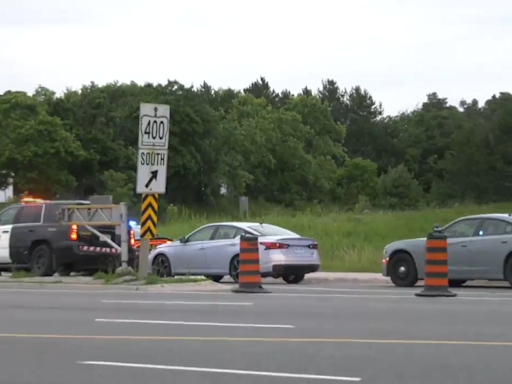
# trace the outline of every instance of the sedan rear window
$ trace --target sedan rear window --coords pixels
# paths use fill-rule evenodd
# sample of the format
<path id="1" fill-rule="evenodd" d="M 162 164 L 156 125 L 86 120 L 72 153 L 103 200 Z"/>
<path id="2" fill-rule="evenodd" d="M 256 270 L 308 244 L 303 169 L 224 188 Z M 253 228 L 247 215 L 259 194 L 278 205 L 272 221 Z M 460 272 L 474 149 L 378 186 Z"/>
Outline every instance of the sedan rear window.
<path id="1" fill-rule="evenodd" d="M 249 226 L 248 228 L 257 233 L 264 236 L 297 236 L 299 235 L 295 233 L 286 229 L 276 226 L 268 224 L 259 224 L 261 225 Z"/>

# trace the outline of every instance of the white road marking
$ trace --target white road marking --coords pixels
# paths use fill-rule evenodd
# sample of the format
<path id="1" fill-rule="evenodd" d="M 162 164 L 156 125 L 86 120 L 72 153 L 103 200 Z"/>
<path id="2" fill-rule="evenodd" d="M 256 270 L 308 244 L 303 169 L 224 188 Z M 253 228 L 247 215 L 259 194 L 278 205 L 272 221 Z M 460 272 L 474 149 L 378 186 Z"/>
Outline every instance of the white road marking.
<path id="1" fill-rule="evenodd" d="M 154 304 L 177 305 L 225 305 L 230 306 L 228 305 L 241 306 L 249 306 L 254 305 L 254 303 L 246 302 L 206 302 L 198 301 L 200 302 L 184 301 L 147 301 L 125 300 L 102 300 L 101 303 L 115 303 L 138 304 Z"/>
<path id="2" fill-rule="evenodd" d="M 399 289 L 392 289 L 394 288 L 383 289 L 349 288 L 337 288 L 315 287 L 297 287 L 281 286 L 277 285 L 271 287 L 274 289 L 290 290 L 307 291 L 330 291 L 337 292 L 335 291 L 342 292 L 396 292 L 401 290 Z M 403 293 L 406 290 L 402 290 Z"/>
<path id="3" fill-rule="evenodd" d="M 51 293 L 77 293 L 81 294 L 86 293 L 99 293 L 103 294 L 108 293 L 126 293 L 138 295 L 139 294 L 162 294 L 171 295 L 175 294 L 216 295 L 228 295 L 233 296 L 233 292 L 205 291 L 174 291 L 170 290 L 160 291 L 135 291 L 113 290 L 64 290 L 50 289 L 46 290 L 36 289 L 0 289 L 0 297 L 2 292 L 8 291 L 9 292 Z M 336 297 L 341 298 L 386 298 L 390 299 L 403 298 L 416 298 L 414 294 L 422 289 L 416 290 L 397 290 L 392 292 L 403 293 L 399 295 L 365 295 L 349 294 L 293 293 L 279 293 L 273 292 L 269 295 L 265 295 L 265 298 L 280 297 L 307 297 L 330 298 Z M 449 298 L 452 300 L 462 299 L 475 300 L 496 300 L 496 295 L 509 295 L 503 299 L 512 299 L 512 292 L 508 293 L 502 292 L 472 292 L 461 290 L 451 290 L 458 293 L 459 297 Z M 482 297 L 460 296 L 460 294 L 473 294 L 490 295 L 486 297 Z M 268 289 L 272 291 L 272 285 L 267 285 Z"/>
<path id="4" fill-rule="evenodd" d="M 400 293 L 413 293 L 421 291 L 424 287 L 422 286 L 407 288 L 395 288 L 373 289 L 347 288 L 337 288 L 315 287 L 297 287 L 279 286 L 275 285 L 271 289 L 293 290 L 316 291 L 348 292 L 373 292 L 380 293 L 378 292 L 387 293 L 391 292 Z M 512 295 L 512 291 L 504 292 L 488 292 L 482 291 L 470 290 L 466 288 L 460 289 L 450 289 L 452 292 L 461 293 L 473 294 L 478 295 Z M 482 289 L 493 289 L 494 287 L 484 288 Z M 509 289 L 500 287 L 499 289 L 503 290 Z"/>
<path id="5" fill-rule="evenodd" d="M 357 382 L 361 381 L 361 378 L 355 377 L 331 376 L 305 374 L 283 373 L 275 372 L 253 371 L 226 369 L 205 368 L 197 367 L 173 366 L 142 364 L 121 363 L 117 362 L 91 361 L 79 361 L 78 364 L 103 366 L 122 367 L 141 368 L 182 371 L 216 373 L 233 374 L 244 375 L 265 376 L 272 377 L 295 378 L 318 380 L 345 381 L 350 381 Z"/>
<path id="6" fill-rule="evenodd" d="M 468 300 L 480 300 L 499 301 L 508 301 L 512 300 L 512 297 L 457 297 L 457 299 Z"/>
<path id="7" fill-rule="evenodd" d="M 193 325 L 212 326 L 235 327 L 242 327 L 265 328 L 296 328 L 292 325 L 283 325 L 261 324 L 220 323 L 206 322 L 195 322 L 173 321 L 147 320 L 120 319 L 119 319 L 95 319 L 96 322 L 126 323 L 154 324 L 181 325 Z"/>

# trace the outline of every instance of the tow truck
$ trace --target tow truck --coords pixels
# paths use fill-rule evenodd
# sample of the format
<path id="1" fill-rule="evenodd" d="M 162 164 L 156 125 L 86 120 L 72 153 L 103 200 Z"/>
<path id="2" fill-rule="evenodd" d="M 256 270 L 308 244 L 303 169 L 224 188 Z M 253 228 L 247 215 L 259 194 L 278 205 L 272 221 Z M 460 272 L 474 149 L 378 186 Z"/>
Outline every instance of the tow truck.
<path id="1" fill-rule="evenodd" d="M 62 208 L 71 205 L 90 205 L 90 201 L 80 200 L 44 200 L 39 198 L 25 197 L 20 203 L 11 205 L 0 211 L 0 271 L 24 270 L 29 271 L 35 276 L 50 276 L 57 272 L 62 276 L 68 275 L 72 272 L 82 272 L 93 274 L 99 271 L 111 273 L 120 265 L 120 254 L 118 250 L 82 225 L 70 224 L 62 224 L 59 216 Z M 97 226 L 96 230 L 116 244 L 120 245 L 120 235 L 116 235 L 116 226 Z M 134 231 L 129 230 L 129 258 L 128 265 L 134 267 L 136 257 Z"/>

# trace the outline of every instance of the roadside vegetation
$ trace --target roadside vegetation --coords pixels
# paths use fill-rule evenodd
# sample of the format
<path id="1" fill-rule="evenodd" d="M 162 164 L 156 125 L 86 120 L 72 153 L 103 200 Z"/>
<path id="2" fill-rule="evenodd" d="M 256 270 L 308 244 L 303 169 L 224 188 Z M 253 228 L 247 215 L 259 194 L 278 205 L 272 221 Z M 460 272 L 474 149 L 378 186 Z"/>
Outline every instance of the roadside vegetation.
<path id="1" fill-rule="evenodd" d="M 16 271 L 12 271 L 10 278 L 13 279 L 21 279 L 34 277 L 32 276 L 34 275 L 30 272 L 22 270 L 14 270 Z"/>

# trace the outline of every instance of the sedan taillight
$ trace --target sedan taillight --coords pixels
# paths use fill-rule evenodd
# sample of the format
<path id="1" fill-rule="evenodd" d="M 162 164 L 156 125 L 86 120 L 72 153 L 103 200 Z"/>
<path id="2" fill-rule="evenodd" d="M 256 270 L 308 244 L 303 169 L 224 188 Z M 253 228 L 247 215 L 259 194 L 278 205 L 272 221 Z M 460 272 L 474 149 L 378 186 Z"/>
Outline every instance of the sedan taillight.
<path id="1" fill-rule="evenodd" d="M 260 242 L 261 245 L 265 246 L 265 250 L 286 249 L 290 246 L 288 244 L 276 242 Z"/>
<path id="2" fill-rule="evenodd" d="M 308 248 L 312 249 L 316 249 L 317 251 L 318 247 L 318 243 L 316 243 L 308 245 Z"/>

